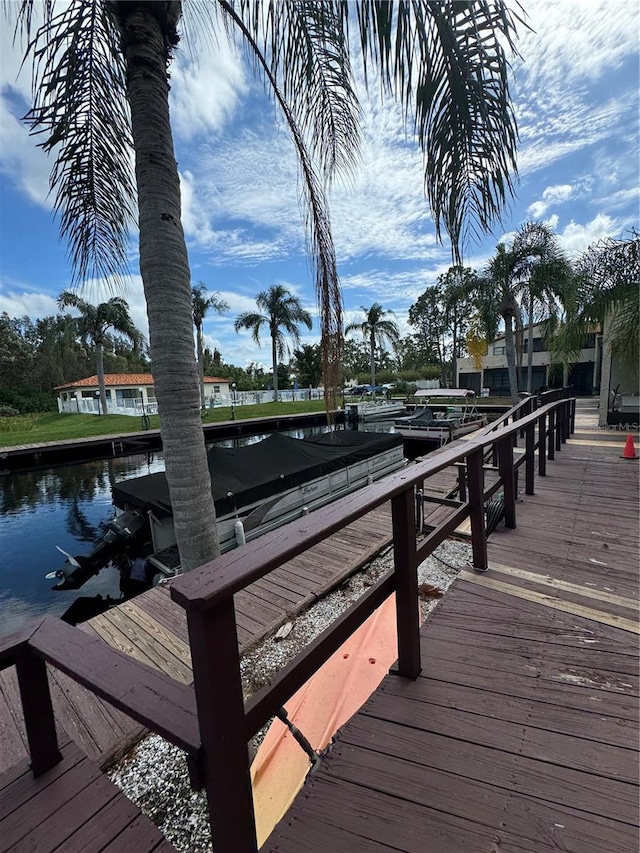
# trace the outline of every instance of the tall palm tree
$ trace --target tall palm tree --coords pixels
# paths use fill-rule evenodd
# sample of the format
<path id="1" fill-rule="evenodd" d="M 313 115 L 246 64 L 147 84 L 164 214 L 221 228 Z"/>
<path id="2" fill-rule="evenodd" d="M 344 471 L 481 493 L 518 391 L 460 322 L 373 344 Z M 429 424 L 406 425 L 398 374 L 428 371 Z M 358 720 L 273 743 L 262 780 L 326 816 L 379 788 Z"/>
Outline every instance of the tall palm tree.
<path id="1" fill-rule="evenodd" d="M 505 343 L 511 399 L 514 405 L 518 400 L 518 382 L 516 340 L 522 341 L 523 327 L 523 301 L 529 310 L 529 360 L 532 356 L 534 308 L 540 305 L 548 315 L 555 313 L 559 298 L 563 295 L 572 276 L 571 267 L 559 248 L 553 230 L 541 222 L 528 222 L 520 228 L 509 246 L 499 243 L 496 253 L 478 279 L 475 291 L 483 327 L 489 341 L 495 339 L 500 320 L 504 323 Z"/>
<path id="2" fill-rule="evenodd" d="M 40 3 L 45 22 L 35 31 L 32 0 L 6 7 L 18 10 L 17 27 L 33 60 L 35 103 L 27 118 L 33 132 L 41 134 L 43 150 L 55 155 L 51 184 L 77 280 L 123 276 L 131 224 L 138 222 L 140 266 L 149 318 L 150 350 L 177 541 L 183 567 L 188 571 L 219 553 L 200 411 L 192 328 L 190 270 L 181 219 L 180 188 L 169 117 L 168 70 L 180 38 L 178 29 L 184 5 L 177 0 L 74 0 L 63 7 L 53 2 Z M 195 10 L 194 26 L 207 27 L 222 19 L 242 40 L 289 125 L 300 161 L 320 312 L 325 380 L 329 391 L 337 386 L 341 347 L 341 307 L 334 249 L 323 192 L 323 180 L 348 170 L 357 151 L 359 111 L 351 76 L 348 30 L 355 16 L 365 68 L 378 70 L 384 93 L 398 97 L 405 112 L 413 117 L 425 159 L 425 187 L 439 234 L 444 227 L 452 238 L 455 254 L 470 228 L 489 229 L 512 189 L 517 133 L 508 90 L 506 50 L 514 50 L 515 20 L 503 0 L 435 3 L 423 0 L 412 3 L 264 3 L 264 15 L 257 4 L 231 0 L 185 5 Z"/>
<path id="3" fill-rule="evenodd" d="M 96 306 L 86 301 L 73 291 L 65 290 L 59 296 L 57 302 L 60 309 L 73 308 L 79 312 L 79 316 L 71 320 L 78 336 L 84 341 L 90 342 L 96 349 L 96 368 L 102 413 L 107 415 L 107 406 L 103 359 L 104 355 L 104 346 L 109 330 L 113 330 L 130 341 L 137 350 L 143 342 L 143 336 L 135 326 L 129 314 L 128 302 L 119 297 L 113 297 L 107 301 Z"/>
<path id="4" fill-rule="evenodd" d="M 193 322 L 196 329 L 198 370 L 200 387 L 200 399 L 201 407 L 205 407 L 204 372 L 203 322 L 208 311 L 212 309 L 219 314 L 226 312 L 229 308 L 228 304 L 221 298 L 218 292 L 208 295 L 204 282 L 200 282 L 192 287 L 192 306 Z"/>
<path id="5" fill-rule="evenodd" d="M 283 285 L 277 284 L 258 294 L 256 298 L 258 312 L 244 312 L 237 317 L 234 325 L 236 332 L 245 329 L 250 330 L 255 343 L 260 343 L 260 332 L 263 327 L 267 327 L 271 338 L 274 400 L 278 401 L 278 359 L 283 358 L 287 350 L 285 331 L 292 339 L 297 347 L 300 343 L 298 324 L 303 323 L 310 331 L 313 324 L 311 314 L 303 308 L 298 297 L 290 293 Z"/>
<path id="6" fill-rule="evenodd" d="M 400 336 L 398 327 L 394 320 L 386 319 L 390 316 L 394 316 L 394 312 L 390 310 L 384 310 L 379 303 L 375 303 L 368 309 L 361 305 L 361 310 L 365 313 L 366 319 L 361 323 L 351 323 L 345 329 L 346 334 L 355 331 L 361 332 L 364 338 L 369 344 L 371 385 L 375 388 L 375 371 L 376 367 L 375 360 L 376 347 L 383 348 L 387 342 L 394 344 L 398 342 Z"/>

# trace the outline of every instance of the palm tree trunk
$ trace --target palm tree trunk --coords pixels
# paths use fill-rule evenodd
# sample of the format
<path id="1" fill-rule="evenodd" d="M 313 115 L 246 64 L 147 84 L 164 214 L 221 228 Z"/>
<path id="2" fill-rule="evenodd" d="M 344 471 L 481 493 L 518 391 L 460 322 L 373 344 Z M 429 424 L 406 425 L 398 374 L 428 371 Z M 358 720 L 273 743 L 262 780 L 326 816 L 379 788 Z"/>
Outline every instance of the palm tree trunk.
<path id="1" fill-rule="evenodd" d="M 278 365 L 277 352 L 277 342 L 276 337 L 272 334 L 272 356 L 273 378 L 273 386 L 274 394 L 273 401 L 278 403 L 278 378 L 277 369 Z"/>
<path id="2" fill-rule="evenodd" d="M 219 547 L 199 402 L 198 375 L 193 344 L 191 278 L 181 218 L 179 179 L 170 126 L 166 66 L 167 48 L 158 18 L 162 13 L 174 19 L 162 22 L 169 34 L 175 26 L 180 10 L 179 3 L 117 4 L 118 23 L 122 31 L 127 73 L 127 91 L 131 112 L 139 211 L 140 265 L 148 313 L 151 359 L 176 537 L 183 570 L 191 570 L 218 555 Z"/>
<path id="3" fill-rule="evenodd" d="M 528 345 L 527 374 L 527 392 L 532 394 L 532 381 L 533 359 L 533 342 L 534 332 L 533 328 L 534 302 L 533 296 L 531 293 L 529 297 L 528 316 L 528 333 L 527 337 Z"/>
<path id="4" fill-rule="evenodd" d="M 452 386 L 453 388 L 457 387 L 457 350 L 458 346 L 457 325 L 457 318 L 455 314 L 454 315 L 452 345 Z"/>
<path id="5" fill-rule="evenodd" d="M 512 317 L 508 315 L 504 316 L 505 326 L 505 347 L 507 360 L 509 379 L 511 399 L 513 405 L 516 405 L 518 401 L 518 387 L 515 346 L 512 322 Z"/>
<path id="6" fill-rule="evenodd" d="M 198 325 L 196 330 L 197 334 L 197 355 L 199 380 L 200 394 L 201 408 L 204 408 L 206 404 L 205 398 L 204 377 L 204 367 L 203 344 L 202 326 Z"/>
<path id="7" fill-rule="evenodd" d="M 372 331 L 370 338 L 370 372 L 371 386 L 375 388 L 375 337 Z"/>
<path id="8" fill-rule="evenodd" d="M 99 389 L 100 408 L 103 415 L 108 415 L 107 407 L 105 381 L 104 372 L 104 359 L 103 344 L 100 342 L 96 342 L 96 351 L 97 373 Z"/>

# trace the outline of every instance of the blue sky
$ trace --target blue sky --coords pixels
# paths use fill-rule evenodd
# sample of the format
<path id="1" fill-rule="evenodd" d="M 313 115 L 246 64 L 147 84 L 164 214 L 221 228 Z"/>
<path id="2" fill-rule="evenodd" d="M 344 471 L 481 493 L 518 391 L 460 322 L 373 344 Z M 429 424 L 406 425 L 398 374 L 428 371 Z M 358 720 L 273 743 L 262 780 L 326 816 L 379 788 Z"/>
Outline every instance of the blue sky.
<path id="1" fill-rule="evenodd" d="M 493 253 L 496 243 L 532 217 L 551 223 L 569 255 L 579 254 L 592 242 L 606 236 L 618 236 L 639 223 L 639 90 L 640 16 L 636 7 L 620 0 L 522 0 L 533 33 L 521 27 L 520 58 L 513 61 L 512 83 L 521 139 L 518 159 L 520 178 L 516 195 L 495 232 L 466 253 L 465 264 L 479 269 Z M 284 283 L 316 315 L 312 274 L 305 249 L 296 160 L 284 123 L 265 98 L 262 87 L 243 60 L 222 38 L 216 46 L 179 54 L 172 71 L 171 111 L 183 193 L 183 217 L 193 278 L 220 292 L 232 309 L 225 317 L 209 316 L 204 326 L 206 344 L 220 348 L 224 361 L 245 366 L 250 362 L 269 364 L 268 340 L 259 349 L 247 333 L 236 335 L 232 322 L 240 311 L 255 309 L 254 294 L 277 282 Z M 333 187 L 330 203 L 347 323 L 362 318 L 358 308 L 377 302 L 394 311 L 403 333 L 411 330 L 406 321 L 409 305 L 450 266 L 450 246 L 437 244 L 423 189 L 422 154 L 404 131 L 397 106 L 361 91 L 365 125 L 359 167 L 350 183 Z M 10 28 L 4 25 L 0 35 L 0 311 L 34 317 L 56 312 L 55 297 L 71 280 L 65 245 L 60 243 L 48 191 L 49 163 L 17 118 L 27 109 L 30 86 L 28 71 L 17 77 L 21 54 L 11 46 Z M 146 332 L 146 318 L 134 242 L 131 257 L 132 281 L 126 294 L 136 324 Z M 83 295 L 93 299 L 110 295 L 96 282 Z M 301 340 L 312 343 L 318 340 L 317 323 Z"/>

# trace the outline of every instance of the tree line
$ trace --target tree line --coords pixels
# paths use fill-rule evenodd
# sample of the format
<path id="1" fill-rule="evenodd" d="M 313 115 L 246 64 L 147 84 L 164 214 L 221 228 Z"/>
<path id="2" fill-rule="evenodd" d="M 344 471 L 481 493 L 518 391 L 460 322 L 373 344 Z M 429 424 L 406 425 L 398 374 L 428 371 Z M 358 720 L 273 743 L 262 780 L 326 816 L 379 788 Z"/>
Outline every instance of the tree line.
<path id="1" fill-rule="evenodd" d="M 559 247 L 553 230 L 541 222 L 526 223 L 507 244 L 499 244 L 494 255 L 481 271 L 453 265 L 420 295 L 407 311 L 413 333 L 401 337 L 394 313 L 376 302 L 369 307 L 362 306 L 363 320 L 346 325 L 342 351 L 340 381 L 404 383 L 438 377 L 443 385 L 456 385 L 457 359 L 469 353 L 478 361 L 499 333 L 504 333 L 511 394 L 515 402 L 520 391 L 532 392 L 533 325 L 541 327 L 552 357 L 560 364 L 575 360 L 587 334 L 602 326 L 608 314 L 613 328 L 613 347 L 615 355 L 632 368 L 638 361 L 638 298 L 639 236 L 633 231 L 628 239 L 600 241 L 571 264 Z M 145 340 L 131 319 L 126 301 L 116 296 L 95 307 L 72 291 L 64 291 L 57 300 L 62 313 L 33 321 L 26 317 L 11 319 L 5 311 L 0 317 L 0 405 L 21 412 L 55 410 L 54 386 L 97 372 L 102 409 L 106 412 L 104 373 L 149 372 L 150 364 Z M 249 331 L 258 345 L 266 332 L 271 346 L 272 372 L 252 363 L 246 369 L 224 361 L 220 352 L 203 347 L 203 324 L 209 310 L 223 315 L 229 308 L 217 292 L 209 293 L 203 281 L 192 286 L 192 317 L 195 330 L 201 401 L 204 407 L 204 375 L 225 377 L 240 390 L 273 389 L 274 395 L 296 382 L 300 388 L 316 387 L 323 382 L 322 344 L 300 344 L 299 325 L 312 329 L 312 317 L 283 285 L 275 284 L 256 295 L 256 310 L 240 314 L 233 324 L 237 332 Z M 527 351 L 526 387 L 519 387 L 517 368 Z M 75 308 L 77 316 L 64 312 Z"/>

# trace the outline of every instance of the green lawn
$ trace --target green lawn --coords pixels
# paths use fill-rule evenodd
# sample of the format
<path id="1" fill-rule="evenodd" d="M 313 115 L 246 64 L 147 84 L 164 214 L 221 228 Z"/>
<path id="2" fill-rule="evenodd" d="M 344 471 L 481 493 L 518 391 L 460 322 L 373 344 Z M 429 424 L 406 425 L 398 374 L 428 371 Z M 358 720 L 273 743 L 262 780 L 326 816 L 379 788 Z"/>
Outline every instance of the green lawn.
<path id="1" fill-rule="evenodd" d="M 92 415 L 45 413 L 25 415 L 14 417 L 0 417 L 0 447 L 55 441 L 70 439 L 142 431 L 141 418 L 122 415 L 110 415 L 104 416 Z M 236 419 L 257 418 L 280 415 L 324 411 L 324 400 L 295 402 L 267 403 L 258 405 L 236 406 L 233 413 Z M 230 420 L 232 415 L 231 407 L 222 407 L 205 411 L 203 418 L 204 424 Z M 158 416 L 150 416 L 150 428 L 159 428 Z"/>
<path id="2" fill-rule="evenodd" d="M 45 413 L 0 418 L 0 447 L 55 441 L 77 438 L 135 432 L 143 430 L 141 418 L 121 415 L 110 415 L 104 416 L 90 415 Z M 272 416 L 324 411 L 324 400 L 266 403 L 256 405 L 236 406 L 233 413 L 235 419 L 262 418 Z M 230 407 L 207 409 L 203 416 L 203 423 L 213 423 L 230 420 L 233 415 Z M 508 405 L 506 398 L 476 400 L 478 403 Z M 157 416 L 150 416 L 150 428 L 159 428 L 159 421 Z M 443 400 L 437 402 L 441 405 L 459 404 L 459 400 Z"/>

